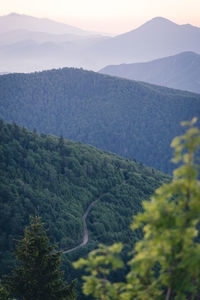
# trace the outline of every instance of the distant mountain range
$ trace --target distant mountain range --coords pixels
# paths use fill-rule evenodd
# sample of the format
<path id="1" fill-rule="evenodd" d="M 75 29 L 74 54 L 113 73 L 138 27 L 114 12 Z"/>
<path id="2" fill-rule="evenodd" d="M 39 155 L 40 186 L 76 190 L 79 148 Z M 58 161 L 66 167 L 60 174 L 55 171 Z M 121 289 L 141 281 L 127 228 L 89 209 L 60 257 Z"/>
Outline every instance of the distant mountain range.
<path id="1" fill-rule="evenodd" d="M 79 28 L 62 23 L 50 20 L 51 19 L 43 18 L 38 18 L 21 14 L 13 13 L 10 14 L 4 16 L 0 16 L 0 33 L 6 33 L 12 31 L 25 29 L 29 31 L 43 32 L 53 34 L 67 34 L 84 35 L 88 35 L 92 33 Z"/>
<path id="2" fill-rule="evenodd" d="M 81 67 L 90 65 L 89 60 L 82 57 L 86 49 L 98 42 L 103 41 L 108 38 L 95 32 L 86 31 L 72 26 L 47 19 L 42 19 L 13 13 L 9 15 L 0 17 L 0 61 L 1 59 L 0 71 L 13 72 L 27 72 L 66 66 L 74 66 Z"/>
<path id="3" fill-rule="evenodd" d="M 62 135 L 69 139 L 93 145 L 101 149 L 110 151 L 161 170 L 170 174 L 174 166 L 170 161 L 172 153 L 170 146 L 173 137 L 182 134 L 180 122 L 184 120 L 190 120 L 195 116 L 200 117 L 200 95 L 129 80 L 100 74 L 79 69 L 65 68 L 64 69 L 47 71 L 30 74 L 9 74 L 0 76 L 0 118 L 6 121 L 26 126 L 31 130 L 36 129 L 40 132 L 53 134 L 58 136 Z"/>
<path id="4" fill-rule="evenodd" d="M 59 43 L 77 41 L 81 41 L 91 39 L 103 38 L 102 36 L 98 35 L 79 35 L 67 33 L 63 34 L 57 34 L 41 32 L 32 31 L 23 29 L 19 29 L 19 30 L 10 31 L 5 33 L 1 33 L 0 36 L 0 45 L 7 45 L 21 42 L 25 40 L 31 40 L 35 42 L 40 43 L 50 42 Z"/>
<path id="5" fill-rule="evenodd" d="M 189 51 L 200 53 L 200 28 L 189 25 L 178 25 L 166 19 L 159 17 L 153 19 L 132 31 L 113 37 L 100 36 L 71 26 L 46 19 L 40 19 L 28 16 L 12 14 L 11 15 L 0 17 L 0 53 L 1 69 L 10 72 L 16 71 L 25 72 L 67 66 L 82 67 L 87 69 L 98 70 L 106 65 L 126 63 L 142 62 L 180 53 L 180 52 Z"/>
<path id="6" fill-rule="evenodd" d="M 147 22 L 143 25 L 136 29 L 127 33 L 120 35 L 99 44 L 98 47 L 92 47 L 99 58 L 104 58 L 104 62 L 107 61 L 107 64 L 131 63 L 138 62 L 142 62 L 163 57 L 180 53 L 180 52 L 189 51 L 200 53 L 200 28 L 189 25 L 179 25 L 164 18 L 158 17 Z"/>
<path id="7" fill-rule="evenodd" d="M 160 85 L 178 89 L 186 90 L 198 93 L 200 93 L 200 55 L 193 52 L 185 52 L 172 56 L 159 59 L 144 63 L 123 64 L 117 65 L 111 65 L 107 66 L 99 71 L 101 73 L 125 78 L 129 79 L 138 80 Z"/>

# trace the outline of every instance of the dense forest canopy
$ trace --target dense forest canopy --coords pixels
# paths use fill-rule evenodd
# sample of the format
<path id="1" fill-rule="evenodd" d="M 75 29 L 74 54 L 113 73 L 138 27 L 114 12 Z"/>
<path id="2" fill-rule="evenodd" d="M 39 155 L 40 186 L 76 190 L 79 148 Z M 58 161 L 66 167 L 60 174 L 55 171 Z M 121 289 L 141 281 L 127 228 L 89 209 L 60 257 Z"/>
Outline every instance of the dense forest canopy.
<path id="1" fill-rule="evenodd" d="M 134 159 L 154 168 L 170 173 L 173 167 L 170 161 L 171 156 L 170 143 L 173 137 L 180 134 L 182 129 L 179 123 L 183 120 L 190 120 L 194 116 L 200 116 L 200 95 L 156 86 L 134 81 L 112 77 L 79 69 L 66 68 L 29 74 L 10 74 L 0 76 L 0 119 L 26 126 L 31 130 L 36 129 L 47 134 L 62 135 L 66 138 L 92 145 L 104 150 L 108 150 L 128 158 Z"/>
<path id="2" fill-rule="evenodd" d="M 76 246 L 83 240 L 83 227 L 82 216 L 91 202 L 97 200 L 88 216 L 87 221 L 89 233 L 89 242 L 86 246 L 81 248 L 74 254 L 65 254 L 63 268 L 67 274 L 65 279 L 72 280 L 74 275 L 70 261 L 86 254 L 101 242 L 109 244 L 119 240 L 130 245 L 139 238 L 139 233 L 133 234 L 129 228 L 132 215 L 141 210 L 141 203 L 143 199 L 148 199 L 155 189 L 164 181 L 169 180 L 169 177 L 160 172 L 124 158 L 97 149 L 92 146 L 87 146 L 50 135 L 39 134 L 35 131 L 31 132 L 26 129 L 15 124 L 6 124 L 0 120 L 0 250 L 1 275 L 7 273 L 14 262 L 11 252 L 14 248 L 15 240 L 22 236 L 25 227 L 29 222 L 29 215 L 39 214 L 44 222 L 51 242 L 57 242 L 59 249 L 66 249 Z"/>

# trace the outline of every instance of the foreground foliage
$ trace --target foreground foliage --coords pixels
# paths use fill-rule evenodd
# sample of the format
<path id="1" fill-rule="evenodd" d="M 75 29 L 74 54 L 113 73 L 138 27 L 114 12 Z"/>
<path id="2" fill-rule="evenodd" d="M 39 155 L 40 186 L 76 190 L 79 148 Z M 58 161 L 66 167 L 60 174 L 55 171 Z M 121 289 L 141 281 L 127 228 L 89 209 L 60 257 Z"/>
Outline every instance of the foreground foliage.
<path id="1" fill-rule="evenodd" d="M 191 122 L 185 122 L 182 124 L 190 127 L 184 135 L 177 137 L 173 140 L 172 145 L 175 149 L 174 162 L 181 164 L 174 172 L 173 178 L 172 182 L 157 189 L 150 202 L 143 202 L 144 212 L 140 213 L 135 217 L 131 227 L 134 230 L 142 227 L 144 232 L 144 238 L 140 241 L 136 243 L 132 258 L 129 263 L 130 270 L 126 278 L 126 282 L 111 283 L 108 276 L 110 272 L 123 265 L 117 255 L 122 249 L 122 244 L 116 244 L 110 247 L 99 246 L 100 248 L 90 253 L 88 259 L 81 259 L 75 263 L 75 267 L 85 267 L 90 274 L 84 277 L 85 282 L 83 288 L 84 293 L 88 295 L 91 294 L 96 298 L 105 300 L 110 299 L 121 299 L 125 300 L 138 299 L 146 300 L 153 299 L 199 299 L 200 289 L 200 245 L 197 240 L 198 234 L 197 226 L 200 221 L 200 183 L 198 179 L 198 168 L 197 159 L 200 143 L 200 130 L 193 126 L 196 121 L 195 117 Z"/>
<path id="2" fill-rule="evenodd" d="M 30 228 L 26 226 L 24 238 L 18 241 L 15 253 L 18 264 L 12 271 L 11 275 L 7 277 L 7 285 L 8 289 L 17 299 L 32 300 L 50 300 L 57 299 L 70 300 L 75 299 L 74 282 L 69 286 L 67 286 L 63 279 L 63 272 L 59 271 L 59 268 L 61 264 L 61 258 L 62 252 L 56 251 L 55 245 L 51 245 L 39 217 L 36 217 L 31 220 Z"/>

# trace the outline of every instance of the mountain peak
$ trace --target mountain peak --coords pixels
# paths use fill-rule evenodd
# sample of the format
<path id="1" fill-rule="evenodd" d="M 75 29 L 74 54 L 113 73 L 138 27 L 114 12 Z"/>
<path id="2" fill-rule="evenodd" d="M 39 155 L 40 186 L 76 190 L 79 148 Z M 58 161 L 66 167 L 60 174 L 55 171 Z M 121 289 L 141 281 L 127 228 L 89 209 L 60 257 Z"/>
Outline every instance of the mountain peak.
<path id="1" fill-rule="evenodd" d="M 177 25 L 177 24 L 171 21 L 170 20 L 163 17 L 154 17 L 154 18 L 146 22 L 144 25 L 150 24 L 158 26 L 159 25 L 163 25 L 161 26 L 168 25 L 166 26 L 173 25 Z"/>
<path id="2" fill-rule="evenodd" d="M 159 16 L 157 17 L 155 17 L 150 20 L 150 21 L 159 22 L 168 22 L 173 23 L 173 22 L 166 18 Z"/>

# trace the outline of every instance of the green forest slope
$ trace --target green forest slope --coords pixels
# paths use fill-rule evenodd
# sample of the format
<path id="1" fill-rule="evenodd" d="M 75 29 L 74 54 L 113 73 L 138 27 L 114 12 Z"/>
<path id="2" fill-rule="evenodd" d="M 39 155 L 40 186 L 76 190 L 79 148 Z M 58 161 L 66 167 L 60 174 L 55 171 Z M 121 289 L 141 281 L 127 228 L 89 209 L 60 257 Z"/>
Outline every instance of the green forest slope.
<path id="1" fill-rule="evenodd" d="M 82 241 L 83 233 L 82 217 L 89 204 L 97 199 L 88 216 L 87 221 L 89 233 L 89 243 L 72 254 L 65 254 L 64 268 L 66 272 L 71 268 L 70 264 L 71 260 L 83 255 L 95 247 L 100 242 L 110 244 L 116 241 L 121 241 L 127 244 L 131 244 L 138 239 L 139 235 L 135 235 L 128 229 L 131 221 L 131 216 L 141 210 L 141 201 L 148 198 L 158 186 L 169 178 L 163 174 L 151 168 L 144 167 L 143 165 L 97 149 L 91 146 L 86 146 L 49 135 L 33 133 L 14 124 L 5 124 L 0 120 L 0 245 L 0 255 L 1 275 L 7 272 L 13 261 L 11 253 L 17 238 L 22 235 L 25 225 L 29 224 L 29 216 L 34 215 L 36 210 L 42 218 L 48 231 L 49 236 L 52 242 L 57 242 L 60 249 L 66 249 L 76 246 Z M 74 276 L 71 270 L 68 275 L 68 279 Z"/>
<path id="2" fill-rule="evenodd" d="M 173 137 L 181 134 L 180 122 L 184 120 L 190 120 L 195 116 L 200 117 L 200 95 L 118 78 L 87 71 L 81 69 L 66 68 L 29 74 L 10 74 L 0 76 L 0 119 L 26 126 L 31 130 L 36 129 L 47 134 L 62 135 L 68 139 L 93 145 L 101 149 L 113 152 L 128 158 L 133 158 L 144 164 L 169 173 L 172 171 L 170 143 Z"/>

